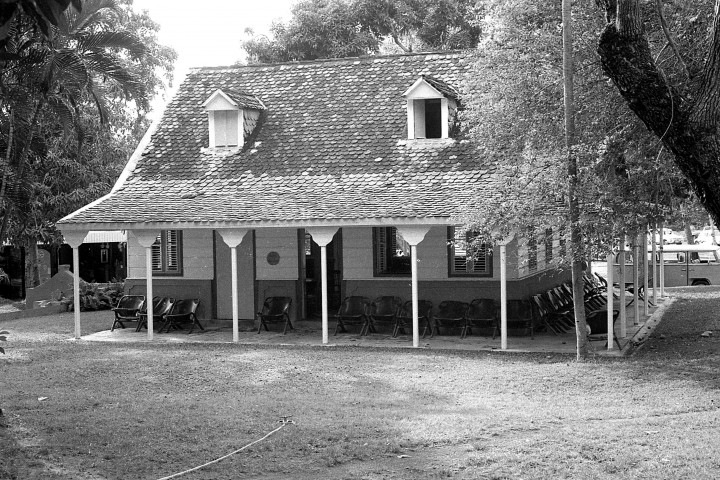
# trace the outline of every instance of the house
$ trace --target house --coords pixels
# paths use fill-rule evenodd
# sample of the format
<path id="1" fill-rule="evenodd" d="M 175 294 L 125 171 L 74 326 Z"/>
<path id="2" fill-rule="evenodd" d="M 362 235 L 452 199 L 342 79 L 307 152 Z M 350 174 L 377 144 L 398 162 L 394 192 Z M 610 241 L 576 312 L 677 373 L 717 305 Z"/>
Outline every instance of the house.
<path id="1" fill-rule="evenodd" d="M 310 317 L 318 309 L 327 323 L 328 312 L 346 295 L 398 295 L 405 299 L 426 298 L 437 304 L 444 299 L 500 298 L 501 257 L 489 246 L 469 247 L 457 217 L 469 206 L 482 209 L 482 200 L 497 195 L 500 179 L 489 161 L 465 134 L 457 113 L 462 107 L 461 86 L 473 63 L 471 52 L 444 52 L 264 65 L 195 69 L 189 74 L 159 122 L 145 136 L 111 193 L 57 222 L 67 240 L 94 230 L 124 230 L 129 232 L 126 288 L 134 293 L 201 298 L 199 317 L 232 320 L 252 319 L 266 296 L 285 295 L 293 297 L 293 318 Z M 514 239 L 507 244 L 507 297 L 522 298 L 567 280 L 568 273 L 549 267 L 564 247 L 555 231 L 534 237 Z"/>

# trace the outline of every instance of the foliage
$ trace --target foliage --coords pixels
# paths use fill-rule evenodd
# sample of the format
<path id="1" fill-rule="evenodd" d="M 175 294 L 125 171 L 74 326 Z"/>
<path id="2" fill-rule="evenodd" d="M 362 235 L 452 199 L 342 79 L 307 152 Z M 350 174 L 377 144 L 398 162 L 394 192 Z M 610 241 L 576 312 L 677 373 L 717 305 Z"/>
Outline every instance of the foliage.
<path id="1" fill-rule="evenodd" d="M 116 306 L 124 291 L 124 283 L 91 283 L 80 281 L 80 311 L 107 310 Z M 69 311 L 74 311 L 74 295 L 63 301 L 69 305 Z"/>
<path id="2" fill-rule="evenodd" d="M 471 0 L 302 0 L 293 7 L 291 20 L 287 23 L 275 22 L 271 28 L 271 38 L 253 35 L 252 30 L 246 32 L 252 36 L 242 44 L 251 62 L 266 63 L 366 55 L 378 53 L 391 42 L 395 48 L 407 52 L 417 50 L 441 50 L 473 47 L 477 44 L 480 33 L 478 22 L 482 9 Z"/>
<path id="3" fill-rule="evenodd" d="M 0 72 L 0 150 L 3 159 L 0 189 L 0 203 L 4 211 L 0 237 L 9 239 L 13 244 L 34 246 L 37 240 L 60 241 L 54 224 L 58 219 L 108 192 L 131 152 L 148 126 L 146 115 L 150 99 L 172 80 L 171 72 L 176 55 L 173 50 L 158 43 L 157 34 L 159 27 L 146 12 L 138 13 L 132 9 L 132 0 L 83 0 L 81 11 L 70 9 L 60 16 L 46 36 L 39 33 L 34 18 L 22 12 L 15 14 L 0 62 L 4 68 Z"/>
<path id="4" fill-rule="evenodd" d="M 599 36 L 598 51 L 603 70 L 612 81 L 628 107 L 649 130 L 655 142 L 671 155 L 674 163 L 686 178 L 695 196 L 714 217 L 716 221 L 720 221 L 720 198 L 716 195 L 720 185 L 720 148 L 718 142 L 716 124 L 720 111 L 717 101 L 718 92 L 718 73 L 714 66 L 720 57 L 720 34 L 717 21 L 719 3 L 699 0 L 663 2 L 640 2 L 636 0 L 597 0 L 597 4 L 605 11 L 606 25 Z"/>
<path id="5" fill-rule="evenodd" d="M 507 181 L 496 197 L 478 199 L 481 211 L 467 213 L 463 219 L 474 228 L 497 240 L 534 225 L 539 230 L 549 228 L 569 234 L 565 168 L 561 41 L 562 24 L 559 4 L 532 0 L 488 1 L 475 73 L 466 84 L 464 119 L 472 126 L 471 133 L 483 146 L 488 158 Z M 581 226 L 586 246 L 607 251 L 617 245 L 621 235 L 645 229 L 647 224 L 667 218 L 687 194 L 687 185 L 658 142 L 622 104 L 622 99 L 605 80 L 598 61 L 595 39 L 604 26 L 590 2 L 577 2 L 573 7 L 574 37 L 576 120 L 577 143 L 574 150 L 579 166 L 579 188 L 577 192 L 582 211 Z"/>
<path id="6" fill-rule="evenodd" d="M 4 0 L 0 5 L 0 48 L 10 34 L 12 23 L 16 16 L 24 14 L 32 18 L 37 26 L 46 37 L 49 33 L 51 26 L 57 26 L 64 11 L 72 4 L 77 11 L 80 11 L 82 7 L 82 0 Z"/>

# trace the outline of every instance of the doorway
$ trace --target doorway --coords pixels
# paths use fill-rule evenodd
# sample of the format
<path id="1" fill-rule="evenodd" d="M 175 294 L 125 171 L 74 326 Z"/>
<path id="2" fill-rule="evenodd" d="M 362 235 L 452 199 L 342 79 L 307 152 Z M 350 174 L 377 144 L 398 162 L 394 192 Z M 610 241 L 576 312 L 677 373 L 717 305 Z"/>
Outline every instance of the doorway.
<path id="1" fill-rule="evenodd" d="M 304 319 L 317 319 L 321 317 L 322 303 L 321 266 L 321 248 L 313 241 L 310 234 L 303 231 L 300 256 L 301 260 L 300 271 L 301 285 L 303 290 L 304 310 Z M 327 287 L 328 295 L 328 309 L 331 314 L 338 309 L 342 300 L 342 237 L 340 229 L 333 239 L 327 246 L 327 261 L 328 283 Z"/>

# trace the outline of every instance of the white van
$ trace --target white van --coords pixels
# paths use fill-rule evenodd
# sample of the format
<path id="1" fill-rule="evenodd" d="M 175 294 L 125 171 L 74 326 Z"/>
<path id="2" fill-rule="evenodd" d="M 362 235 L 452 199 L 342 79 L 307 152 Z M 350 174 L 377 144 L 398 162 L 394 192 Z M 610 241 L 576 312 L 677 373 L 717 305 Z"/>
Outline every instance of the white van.
<path id="1" fill-rule="evenodd" d="M 704 285 L 715 285 L 720 284 L 720 247 L 708 244 L 683 244 L 679 245 L 663 245 L 662 252 L 664 266 L 666 287 Z M 626 284 L 632 282 L 633 268 L 631 252 L 625 252 L 626 261 L 625 276 Z M 615 268 L 615 279 L 619 278 L 619 266 L 616 255 Z M 658 245 L 656 263 L 659 268 L 660 249 Z M 652 250 L 648 254 L 649 265 L 651 269 Z M 638 267 L 642 270 L 643 264 Z"/>

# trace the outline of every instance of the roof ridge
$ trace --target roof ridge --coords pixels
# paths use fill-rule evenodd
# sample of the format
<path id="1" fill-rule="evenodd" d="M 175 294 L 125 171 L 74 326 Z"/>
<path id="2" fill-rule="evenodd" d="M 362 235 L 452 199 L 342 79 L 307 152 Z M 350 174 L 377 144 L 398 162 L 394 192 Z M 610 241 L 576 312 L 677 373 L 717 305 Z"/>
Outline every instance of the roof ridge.
<path id="1" fill-rule="evenodd" d="M 463 55 L 467 56 L 473 53 L 473 49 L 459 49 L 457 50 L 447 50 L 420 52 L 413 52 L 393 54 L 373 55 L 350 57 L 326 58 L 310 60 L 294 61 L 271 63 L 260 63 L 245 65 L 212 66 L 194 67 L 190 67 L 190 73 L 201 71 L 265 68 L 280 67 L 333 63 L 341 63 L 368 62 L 384 59 L 407 57 L 434 56 L 454 56 Z"/>

